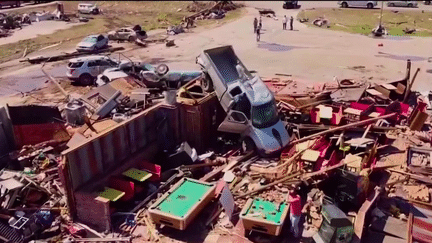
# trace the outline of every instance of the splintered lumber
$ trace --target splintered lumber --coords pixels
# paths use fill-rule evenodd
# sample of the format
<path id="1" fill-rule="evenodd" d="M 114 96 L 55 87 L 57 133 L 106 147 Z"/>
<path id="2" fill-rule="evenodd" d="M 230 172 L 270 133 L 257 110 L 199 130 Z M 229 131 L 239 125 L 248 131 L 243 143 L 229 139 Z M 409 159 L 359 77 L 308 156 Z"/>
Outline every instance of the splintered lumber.
<path id="1" fill-rule="evenodd" d="M 293 141 L 288 144 L 288 146 L 293 144 L 297 144 L 297 143 L 306 141 L 320 136 L 335 132 L 340 130 L 344 130 L 349 128 L 358 126 L 362 126 L 381 119 L 389 118 L 397 114 L 398 113 L 393 113 L 389 114 L 365 120 L 352 123 L 338 127 L 337 127 L 327 130 L 296 140 Z"/>
<path id="2" fill-rule="evenodd" d="M 255 189 L 239 195 L 235 196 L 236 200 L 238 198 L 240 198 L 257 193 L 258 192 L 266 189 L 278 184 L 289 180 L 301 175 L 301 172 L 296 172 L 298 173 L 293 174 L 278 180 L 268 184 Z"/>
<path id="3" fill-rule="evenodd" d="M 288 166 L 289 166 L 295 162 L 301 154 L 309 148 L 302 149 L 304 150 L 299 151 L 281 164 L 275 167 L 267 168 L 260 168 L 256 166 L 251 165 L 253 166 L 250 167 L 251 171 L 257 172 L 261 174 L 262 176 L 271 178 L 272 179 L 276 179 L 282 177 L 280 176 L 286 174 L 288 170 Z"/>
<path id="4" fill-rule="evenodd" d="M 375 189 L 362 205 L 359 210 L 355 219 L 354 226 L 354 232 L 353 243 L 360 243 L 362 237 L 366 215 L 371 208 L 373 204 L 377 199 L 381 192 L 381 190 L 379 187 L 375 187 Z"/>
<path id="5" fill-rule="evenodd" d="M 236 165 L 238 163 L 247 160 L 253 156 L 254 152 L 252 151 L 240 157 L 239 159 L 231 161 L 230 163 L 224 166 L 222 166 L 210 172 L 200 179 L 200 181 L 209 181 L 219 174 L 219 173 L 228 171 L 230 169 Z"/>
<path id="6" fill-rule="evenodd" d="M 403 174 L 408 176 L 412 179 L 414 179 L 430 185 L 432 185 L 432 180 L 429 178 L 425 176 L 416 175 L 416 174 L 409 173 L 402 171 L 390 169 L 387 169 L 391 172 L 393 172 Z"/>

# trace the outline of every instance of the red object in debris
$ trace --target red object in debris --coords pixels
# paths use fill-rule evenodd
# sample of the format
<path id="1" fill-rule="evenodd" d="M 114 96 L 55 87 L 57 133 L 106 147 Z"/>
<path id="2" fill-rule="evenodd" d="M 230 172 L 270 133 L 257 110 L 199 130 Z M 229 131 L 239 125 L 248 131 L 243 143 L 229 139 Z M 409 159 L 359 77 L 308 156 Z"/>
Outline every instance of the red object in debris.
<path id="1" fill-rule="evenodd" d="M 381 43 L 379 43 L 378 46 L 381 47 L 384 45 Z"/>
<path id="2" fill-rule="evenodd" d="M 78 238 L 82 238 L 86 236 L 86 230 L 82 227 L 78 225 L 74 224 L 72 225 L 71 225 L 66 228 L 69 233 L 73 236 Z"/>
<path id="3" fill-rule="evenodd" d="M 109 187 L 120 191 L 125 192 L 125 195 L 120 198 L 119 201 L 127 201 L 133 198 L 135 193 L 135 187 L 133 182 L 121 179 L 121 178 L 114 177 L 110 177 L 109 182 Z"/>
<path id="4" fill-rule="evenodd" d="M 152 164 L 152 163 L 145 161 L 143 161 L 138 164 L 138 169 L 147 171 L 151 173 L 152 173 L 152 177 L 151 177 L 147 180 L 152 181 L 159 181 L 161 177 L 161 166 L 156 164 Z"/>

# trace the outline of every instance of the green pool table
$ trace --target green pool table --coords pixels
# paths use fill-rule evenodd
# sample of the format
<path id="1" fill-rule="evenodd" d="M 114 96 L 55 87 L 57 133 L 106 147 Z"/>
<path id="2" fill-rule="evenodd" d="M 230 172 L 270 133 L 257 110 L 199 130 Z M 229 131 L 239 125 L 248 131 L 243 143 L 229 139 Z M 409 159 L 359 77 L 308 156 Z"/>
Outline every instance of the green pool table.
<path id="1" fill-rule="evenodd" d="M 244 227 L 247 233 L 252 230 L 276 236 L 280 234 L 282 228 L 285 220 L 287 216 L 289 208 L 289 204 L 283 203 L 275 203 L 258 198 L 254 198 L 247 201 L 240 214 L 240 217 L 243 223 Z"/>
<path id="2" fill-rule="evenodd" d="M 156 224 L 161 224 L 175 228 L 183 231 L 198 214 L 214 197 L 216 185 L 188 178 L 184 178 L 177 183 L 166 193 L 153 204 L 149 209 L 150 216 L 155 223 Z"/>

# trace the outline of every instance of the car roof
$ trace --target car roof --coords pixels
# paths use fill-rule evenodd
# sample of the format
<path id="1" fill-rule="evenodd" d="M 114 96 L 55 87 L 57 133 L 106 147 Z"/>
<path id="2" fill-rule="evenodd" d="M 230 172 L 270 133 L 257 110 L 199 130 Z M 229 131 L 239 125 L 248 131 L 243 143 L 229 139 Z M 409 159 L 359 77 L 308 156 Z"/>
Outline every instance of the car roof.
<path id="1" fill-rule="evenodd" d="M 87 56 L 78 58 L 70 59 L 69 62 L 81 62 L 95 60 L 104 59 L 108 59 L 110 58 L 102 55 L 90 55 L 92 56 Z"/>

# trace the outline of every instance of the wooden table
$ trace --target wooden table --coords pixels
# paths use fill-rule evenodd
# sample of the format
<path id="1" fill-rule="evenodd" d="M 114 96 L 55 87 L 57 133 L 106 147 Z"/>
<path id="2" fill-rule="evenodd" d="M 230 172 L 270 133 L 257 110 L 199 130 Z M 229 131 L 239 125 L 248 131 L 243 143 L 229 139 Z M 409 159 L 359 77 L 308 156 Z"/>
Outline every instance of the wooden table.
<path id="1" fill-rule="evenodd" d="M 117 201 L 118 200 L 125 195 L 125 192 L 114 189 L 113 188 L 105 187 L 105 190 L 98 195 L 98 196 L 109 200 L 113 202 Z"/>
<path id="2" fill-rule="evenodd" d="M 143 182 L 153 176 L 152 175 L 152 174 L 146 171 L 144 171 L 134 168 L 132 168 L 128 170 L 123 172 L 122 175 L 133 179 L 140 182 Z"/>

